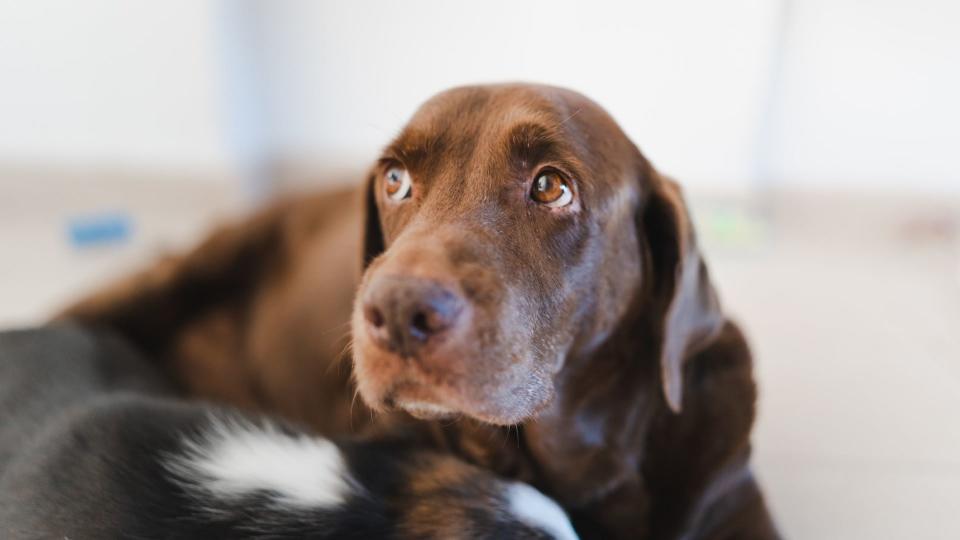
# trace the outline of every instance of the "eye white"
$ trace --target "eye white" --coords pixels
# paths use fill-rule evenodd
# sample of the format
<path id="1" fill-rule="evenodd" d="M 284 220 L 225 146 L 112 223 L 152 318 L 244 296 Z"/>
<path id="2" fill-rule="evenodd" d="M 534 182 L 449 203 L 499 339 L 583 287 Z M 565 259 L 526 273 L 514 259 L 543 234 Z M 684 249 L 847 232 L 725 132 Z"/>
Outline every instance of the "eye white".
<path id="1" fill-rule="evenodd" d="M 546 206 L 553 208 L 558 208 L 563 207 L 568 205 L 572 202 L 573 198 L 573 193 L 569 186 L 565 184 L 561 184 L 561 188 L 562 192 L 561 196 L 554 201 L 547 203 L 546 202 Z"/>
<path id="2" fill-rule="evenodd" d="M 400 168 L 391 168 L 386 174 L 388 182 L 391 181 L 391 177 L 399 176 L 400 187 L 393 193 L 388 193 L 389 198 L 394 201 L 400 201 L 408 197 L 411 191 L 412 185 L 412 181 L 408 171 Z"/>

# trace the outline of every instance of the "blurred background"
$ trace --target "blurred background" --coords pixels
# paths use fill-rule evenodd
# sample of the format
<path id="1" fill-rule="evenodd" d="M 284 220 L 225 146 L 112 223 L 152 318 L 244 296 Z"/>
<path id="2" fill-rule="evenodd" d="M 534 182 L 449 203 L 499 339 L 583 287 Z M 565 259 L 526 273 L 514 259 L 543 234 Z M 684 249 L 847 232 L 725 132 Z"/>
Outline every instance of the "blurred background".
<path id="1" fill-rule="evenodd" d="M 653 162 L 685 184 L 722 298 L 732 316 L 744 323 L 755 350 L 762 395 L 755 439 L 756 469 L 783 531 L 792 538 L 960 538 L 960 52 L 960 3 L 950 0 L 759 0 L 643 2 L 376 0 L 329 1 L 213 0 L 128 1 L 0 0 L 0 327 L 39 322 L 74 296 L 167 252 L 189 245 L 213 224 L 248 210 L 278 193 L 353 182 L 422 101 L 450 85 L 515 80 L 542 82 L 578 89 L 606 107 Z"/>

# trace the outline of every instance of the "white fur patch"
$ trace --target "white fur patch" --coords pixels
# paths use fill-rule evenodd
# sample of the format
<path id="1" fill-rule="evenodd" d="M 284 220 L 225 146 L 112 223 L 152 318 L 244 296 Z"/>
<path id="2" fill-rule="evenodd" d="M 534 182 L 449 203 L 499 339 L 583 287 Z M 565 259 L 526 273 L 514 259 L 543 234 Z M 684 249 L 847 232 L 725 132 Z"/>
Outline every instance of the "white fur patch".
<path id="1" fill-rule="evenodd" d="M 213 419 L 208 429 L 198 438 L 192 438 L 185 441 L 186 452 L 166 461 L 167 468 L 192 488 L 220 498 L 229 500 L 260 492 L 272 497 L 279 504 L 301 508 L 317 507 L 328 508 L 340 505 L 352 494 L 359 492 L 359 486 L 351 477 L 339 448 L 325 438 L 284 434 L 271 424 L 257 425 L 245 421 Z"/>
<path id="2" fill-rule="evenodd" d="M 558 540 L 574 540 L 579 539 L 567 515 L 556 502 L 544 495 L 534 488 L 524 483 L 513 483 L 508 489 L 507 496 L 510 512 L 516 516 L 521 522 L 544 531 L 551 535 Z"/>

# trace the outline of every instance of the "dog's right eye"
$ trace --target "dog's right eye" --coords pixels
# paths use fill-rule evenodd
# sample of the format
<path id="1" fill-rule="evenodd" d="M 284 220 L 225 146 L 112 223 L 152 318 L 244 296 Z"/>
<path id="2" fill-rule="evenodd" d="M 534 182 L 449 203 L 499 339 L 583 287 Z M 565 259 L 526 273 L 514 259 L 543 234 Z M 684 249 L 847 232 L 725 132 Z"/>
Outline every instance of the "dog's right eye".
<path id="1" fill-rule="evenodd" d="M 412 190 L 412 182 L 409 174 L 407 170 L 401 167 L 393 166 L 386 171 L 384 179 L 385 191 L 389 199 L 396 201 L 400 201 L 409 197 Z"/>

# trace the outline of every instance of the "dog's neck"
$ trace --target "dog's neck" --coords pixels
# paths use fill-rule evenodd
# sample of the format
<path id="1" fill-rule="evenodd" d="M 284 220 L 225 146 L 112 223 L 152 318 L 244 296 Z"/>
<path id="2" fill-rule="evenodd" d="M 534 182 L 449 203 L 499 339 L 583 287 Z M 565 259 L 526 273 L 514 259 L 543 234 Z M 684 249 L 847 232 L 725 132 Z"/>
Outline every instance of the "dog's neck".
<path id="1" fill-rule="evenodd" d="M 755 390 L 750 375 L 750 356 L 743 337 L 729 322 L 720 338 L 692 359 L 688 377 L 707 377 L 714 383 L 698 389 L 697 385 L 690 386 L 683 414 L 674 414 L 667 405 L 661 388 L 655 326 L 645 324 L 642 318 L 631 318 L 595 350 L 580 355 L 572 354 L 556 379 L 556 396 L 552 403 L 534 419 L 523 423 L 518 429 L 492 426 L 466 420 L 446 425 L 438 422 L 420 423 L 432 431 L 431 440 L 498 474 L 527 481 L 561 501 L 572 512 L 579 526 L 600 532 L 600 536 L 645 537 L 647 528 L 670 530 L 690 518 L 689 512 L 696 506 L 696 499 L 688 499 L 709 483 L 717 471 L 745 458 Z"/>
<path id="2" fill-rule="evenodd" d="M 473 461 L 504 474 L 515 475 L 563 498 L 567 507 L 585 507 L 621 490 L 643 491 L 640 472 L 645 452 L 646 439 L 652 419 L 657 415 L 669 413 L 660 393 L 656 351 L 646 332 L 627 322 L 589 353 L 571 355 L 555 380 L 555 399 L 534 419 L 521 424 L 520 428 L 503 428 L 465 421 L 446 427 L 436 426 L 436 433 Z M 504 442 L 501 446 L 488 444 L 499 437 Z"/>
<path id="3" fill-rule="evenodd" d="M 557 387 L 556 398 L 537 418 L 523 426 L 528 446 L 548 476 L 553 477 L 557 493 L 575 494 L 579 500 L 570 500 L 571 504 L 582 505 L 598 499 L 627 483 L 638 480 L 640 467 L 644 456 L 647 432 L 652 418 L 665 409 L 660 394 L 655 342 L 647 337 L 647 332 L 628 319 L 601 344 L 587 353 L 571 355 L 555 381 Z"/>

